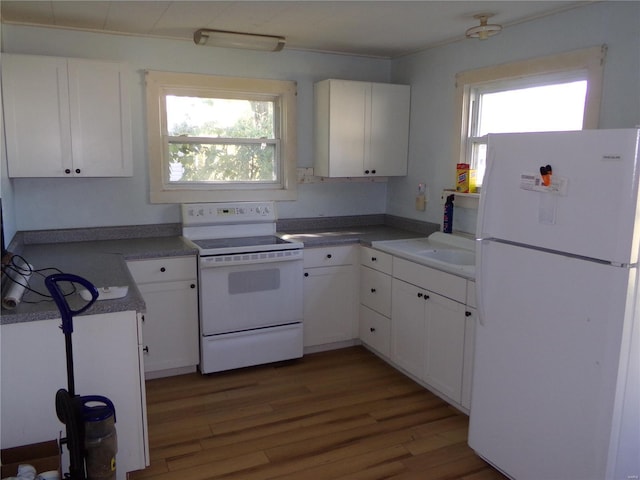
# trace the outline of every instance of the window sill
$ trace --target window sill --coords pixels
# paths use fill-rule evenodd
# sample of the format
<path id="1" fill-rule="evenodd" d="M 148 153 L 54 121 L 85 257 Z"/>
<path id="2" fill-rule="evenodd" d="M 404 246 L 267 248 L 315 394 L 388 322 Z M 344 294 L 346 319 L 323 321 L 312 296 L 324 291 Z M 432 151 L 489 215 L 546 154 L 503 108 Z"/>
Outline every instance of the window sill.
<path id="1" fill-rule="evenodd" d="M 480 198 L 480 193 L 461 193 L 456 191 L 452 189 L 446 189 L 442 191 L 441 198 L 441 203 L 443 206 L 446 201 L 447 196 L 454 195 L 454 206 L 464 208 L 468 208 L 477 209 Z"/>

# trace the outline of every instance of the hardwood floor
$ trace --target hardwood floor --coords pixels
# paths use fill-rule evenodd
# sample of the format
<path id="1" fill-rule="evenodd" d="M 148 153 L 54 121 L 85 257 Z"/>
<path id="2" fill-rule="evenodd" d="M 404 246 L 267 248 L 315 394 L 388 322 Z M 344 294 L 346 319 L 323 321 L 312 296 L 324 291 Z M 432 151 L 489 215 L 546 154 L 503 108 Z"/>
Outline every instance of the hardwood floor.
<path id="1" fill-rule="evenodd" d="M 506 478 L 486 464 L 466 444 L 468 418 L 361 347 L 345 349 L 309 355 L 300 360 L 209 375 L 193 374 L 147 381 L 147 390 L 151 466 L 145 470 L 132 473 L 128 478 L 159 480 L 234 479 L 246 480 L 279 479 L 303 480 L 366 479 L 423 480 L 456 478 L 469 480 L 502 479 Z"/>

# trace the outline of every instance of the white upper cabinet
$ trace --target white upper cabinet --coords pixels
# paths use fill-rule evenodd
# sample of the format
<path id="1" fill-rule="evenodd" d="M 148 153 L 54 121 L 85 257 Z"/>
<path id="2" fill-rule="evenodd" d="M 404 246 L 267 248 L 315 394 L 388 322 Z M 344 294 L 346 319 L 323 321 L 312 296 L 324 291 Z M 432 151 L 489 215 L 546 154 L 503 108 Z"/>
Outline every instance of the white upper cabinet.
<path id="1" fill-rule="evenodd" d="M 406 85 L 376 83 L 329 79 L 316 83 L 314 91 L 315 109 L 315 153 L 314 174 L 318 176 L 331 177 L 395 176 L 403 176 L 407 174 L 407 164 L 410 110 L 410 87 Z"/>
<path id="2" fill-rule="evenodd" d="M 2 61 L 2 80 L 5 126 L 9 177 L 115 177 L 132 175 L 131 125 L 130 103 L 123 65 L 119 63 L 40 56 L 4 54 Z"/>

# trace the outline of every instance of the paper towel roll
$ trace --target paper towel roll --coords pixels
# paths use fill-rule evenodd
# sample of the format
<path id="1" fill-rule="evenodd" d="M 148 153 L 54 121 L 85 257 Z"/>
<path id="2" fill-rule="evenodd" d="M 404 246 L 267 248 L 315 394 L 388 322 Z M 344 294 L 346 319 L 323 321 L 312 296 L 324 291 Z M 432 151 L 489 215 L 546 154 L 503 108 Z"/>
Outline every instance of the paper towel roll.
<path id="1" fill-rule="evenodd" d="M 2 306 L 6 309 L 12 310 L 16 308 L 20 302 L 23 296 L 33 269 L 32 265 L 26 265 L 29 266 L 22 271 L 29 273 L 21 273 L 15 270 L 10 270 L 8 274 L 13 281 L 8 287 L 2 299 Z"/>

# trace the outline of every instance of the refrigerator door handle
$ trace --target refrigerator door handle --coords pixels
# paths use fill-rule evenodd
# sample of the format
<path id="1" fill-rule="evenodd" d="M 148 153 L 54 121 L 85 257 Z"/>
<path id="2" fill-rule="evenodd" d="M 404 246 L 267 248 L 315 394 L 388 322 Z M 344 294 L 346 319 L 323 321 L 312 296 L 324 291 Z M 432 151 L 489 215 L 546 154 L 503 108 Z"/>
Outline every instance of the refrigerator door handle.
<path id="1" fill-rule="evenodd" d="M 487 239 L 476 239 L 476 254 L 475 277 L 476 302 L 478 314 L 478 319 L 479 325 L 484 326 L 485 324 L 485 313 L 483 295 L 483 287 L 484 283 L 483 278 L 483 271 L 482 264 L 483 266 L 482 256 L 485 244 L 490 240 Z"/>

